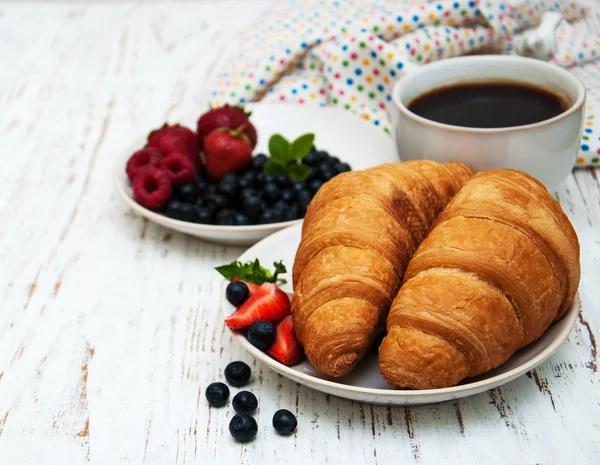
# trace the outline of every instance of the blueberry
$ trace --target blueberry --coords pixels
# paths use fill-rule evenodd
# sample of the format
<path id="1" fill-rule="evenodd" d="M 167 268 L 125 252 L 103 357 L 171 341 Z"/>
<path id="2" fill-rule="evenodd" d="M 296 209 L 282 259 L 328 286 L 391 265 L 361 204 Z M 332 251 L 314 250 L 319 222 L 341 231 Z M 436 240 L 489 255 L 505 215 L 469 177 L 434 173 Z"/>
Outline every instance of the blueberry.
<path id="1" fill-rule="evenodd" d="M 207 185 L 204 191 L 204 193 L 206 197 L 217 194 L 217 185 L 213 183 Z"/>
<path id="2" fill-rule="evenodd" d="M 316 193 L 321 186 L 323 185 L 323 181 L 322 181 L 318 179 L 310 182 L 308 184 L 309 189 L 314 193 Z"/>
<path id="3" fill-rule="evenodd" d="M 292 221 L 297 219 L 300 217 L 299 212 L 298 203 L 294 203 L 288 207 L 284 214 L 284 221 Z"/>
<path id="4" fill-rule="evenodd" d="M 200 196 L 195 199 L 195 205 L 198 207 L 202 207 L 206 206 L 206 201 L 205 197 L 201 196 Z"/>
<path id="5" fill-rule="evenodd" d="M 332 170 L 327 170 L 325 171 L 321 171 L 321 179 L 323 182 L 327 182 L 328 181 L 337 175 L 336 171 Z"/>
<path id="6" fill-rule="evenodd" d="M 312 199 L 313 195 L 312 192 L 307 189 L 305 189 L 300 192 L 299 192 L 297 197 L 300 204 L 304 203 L 308 205 Z"/>
<path id="7" fill-rule="evenodd" d="M 295 182 L 292 187 L 293 191 L 297 193 L 303 190 L 306 186 L 304 183 L 300 182 Z"/>
<path id="8" fill-rule="evenodd" d="M 285 189 L 281 191 L 281 200 L 289 204 L 293 203 L 295 201 L 296 197 L 294 190 L 289 189 Z"/>
<path id="9" fill-rule="evenodd" d="M 285 174 L 281 174 L 276 176 L 275 177 L 275 181 L 277 185 L 281 188 L 285 188 L 291 186 L 292 182 L 290 178 L 286 175 Z"/>
<path id="10" fill-rule="evenodd" d="M 214 407 L 220 407 L 226 404 L 229 397 L 230 392 L 228 386 L 221 382 L 213 382 L 207 387 L 205 392 L 205 396 L 210 405 Z"/>
<path id="11" fill-rule="evenodd" d="M 236 173 L 230 172 L 231 173 L 226 173 L 221 179 L 221 181 L 225 181 L 230 182 L 236 185 L 238 177 Z"/>
<path id="12" fill-rule="evenodd" d="M 351 168 L 349 164 L 347 163 L 337 163 L 333 166 L 335 167 L 335 171 L 339 174 L 340 173 L 351 171 Z"/>
<path id="13" fill-rule="evenodd" d="M 272 208 L 278 210 L 282 212 L 284 212 L 286 211 L 288 207 L 288 203 L 281 199 L 277 201 L 272 205 Z"/>
<path id="14" fill-rule="evenodd" d="M 192 222 L 196 221 L 197 213 L 197 209 L 194 205 L 187 203 L 183 203 L 180 208 L 179 219 L 183 221 Z"/>
<path id="15" fill-rule="evenodd" d="M 243 226 L 252 224 L 250 218 L 245 214 L 241 213 L 237 213 L 236 212 L 234 221 L 235 225 Z"/>
<path id="16" fill-rule="evenodd" d="M 216 214 L 215 221 L 217 225 L 226 225 L 230 226 L 235 224 L 235 216 L 236 212 L 232 209 L 225 209 L 219 210 Z"/>
<path id="17" fill-rule="evenodd" d="M 254 156 L 251 162 L 251 166 L 256 170 L 261 172 L 268 160 L 267 156 L 263 154 L 259 154 L 255 156 Z"/>
<path id="18" fill-rule="evenodd" d="M 255 178 L 255 174 L 250 172 L 245 174 L 238 178 L 237 185 L 237 187 L 241 190 L 253 187 Z"/>
<path id="19" fill-rule="evenodd" d="M 248 383 L 251 375 L 251 370 L 249 366 L 242 361 L 235 361 L 228 364 L 225 369 L 224 374 L 227 381 L 230 385 L 237 387 L 243 386 Z"/>
<path id="20" fill-rule="evenodd" d="M 255 419 L 251 416 L 247 414 L 237 414 L 230 420 L 229 429 L 230 433 L 235 440 L 242 442 L 248 442 L 254 439 L 257 433 L 258 427 Z"/>
<path id="21" fill-rule="evenodd" d="M 259 188 L 265 184 L 265 179 L 266 175 L 264 173 L 260 172 L 256 174 L 255 179 L 255 186 Z"/>
<path id="22" fill-rule="evenodd" d="M 309 176 L 307 177 L 306 182 L 308 183 L 312 181 L 317 180 L 321 178 L 321 170 L 317 167 L 312 167 Z"/>
<path id="23" fill-rule="evenodd" d="M 258 406 L 258 402 L 256 396 L 252 392 L 246 391 L 241 391 L 236 394 L 232 400 L 232 405 L 235 411 L 240 414 L 245 414 L 252 415 L 256 410 Z"/>
<path id="24" fill-rule="evenodd" d="M 224 209 L 228 206 L 228 202 L 227 198 L 219 194 L 213 194 L 206 197 L 206 204 L 211 210 L 216 211 Z"/>
<path id="25" fill-rule="evenodd" d="M 265 173 L 264 178 L 264 183 L 266 184 L 270 183 L 274 183 L 275 181 L 275 177 L 272 175 L 266 175 Z"/>
<path id="26" fill-rule="evenodd" d="M 174 219 L 178 219 L 180 218 L 180 214 L 181 206 L 184 205 L 180 202 L 176 200 L 170 200 L 166 205 L 164 208 L 164 212 L 167 217 Z"/>
<path id="27" fill-rule="evenodd" d="M 245 302 L 249 295 L 249 291 L 248 287 L 245 283 L 238 281 L 230 282 L 226 288 L 226 297 L 229 302 L 236 307 L 241 306 Z"/>
<path id="28" fill-rule="evenodd" d="M 256 218 L 262 213 L 263 209 L 263 202 L 257 197 L 249 196 L 243 198 L 241 204 L 242 211 L 251 218 Z"/>
<path id="29" fill-rule="evenodd" d="M 248 334 L 248 339 L 250 343 L 261 350 L 266 350 L 270 348 L 275 341 L 276 335 L 276 330 L 273 324 L 264 320 L 257 320 L 249 327 Z"/>
<path id="30" fill-rule="evenodd" d="M 294 414 L 288 410 L 284 409 L 280 409 L 274 414 L 272 422 L 273 426 L 278 433 L 282 435 L 289 435 L 293 433 L 296 429 L 297 425 L 297 420 Z"/>
<path id="31" fill-rule="evenodd" d="M 212 224 L 214 221 L 213 211 L 210 208 L 206 207 L 201 207 L 197 208 L 197 221 L 198 223 L 207 224 Z"/>
<path id="32" fill-rule="evenodd" d="M 334 165 L 338 163 L 340 163 L 340 159 L 338 157 L 330 156 L 329 159 Z"/>
<path id="33" fill-rule="evenodd" d="M 319 167 L 320 172 L 333 171 L 334 169 L 334 164 L 328 161 L 324 161 L 326 162 L 321 162 L 318 167 Z"/>
<path id="34" fill-rule="evenodd" d="M 195 202 L 198 195 L 198 190 L 197 185 L 192 183 L 193 184 L 186 184 L 179 187 L 179 194 L 181 198 L 187 202 L 191 203 Z"/>
<path id="35" fill-rule="evenodd" d="M 279 189 L 275 183 L 268 183 L 263 187 L 262 194 L 263 199 L 269 203 L 273 203 L 280 199 L 281 194 Z"/>
<path id="36" fill-rule="evenodd" d="M 218 187 L 218 193 L 229 199 L 233 199 L 237 196 L 238 188 L 236 182 L 232 181 L 228 179 L 224 179 L 219 182 Z"/>
<path id="37" fill-rule="evenodd" d="M 316 151 L 311 151 L 310 153 L 305 156 L 302 160 L 303 163 L 312 167 L 313 166 L 317 166 L 320 160 L 319 161 L 319 156 Z"/>
<path id="38" fill-rule="evenodd" d="M 240 191 L 239 198 L 242 200 L 247 197 L 258 197 L 258 192 L 255 188 L 247 187 L 249 188 L 245 188 Z"/>
<path id="39" fill-rule="evenodd" d="M 274 223 L 279 221 L 279 216 L 277 211 L 270 209 L 268 209 L 263 212 L 259 219 L 259 224 L 265 224 Z"/>

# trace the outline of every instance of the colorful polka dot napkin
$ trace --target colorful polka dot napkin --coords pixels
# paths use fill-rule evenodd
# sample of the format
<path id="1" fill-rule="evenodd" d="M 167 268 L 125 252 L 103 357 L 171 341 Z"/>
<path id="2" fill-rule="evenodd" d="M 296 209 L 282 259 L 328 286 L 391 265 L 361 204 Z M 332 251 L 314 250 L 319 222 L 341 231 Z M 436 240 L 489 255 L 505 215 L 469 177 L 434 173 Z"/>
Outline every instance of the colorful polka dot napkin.
<path id="1" fill-rule="evenodd" d="M 570 68 L 586 85 L 589 93 L 586 118 L 578 166 L 600 165 L 600 126 L 595 123 L 595 108 L 600 105 L 600 64 L 592 62 L 600 53 L 600 36 L 591 36 L 584 20 L 590 9 L 582 3 L 562 1 L 525 0 L 501 1 L 459 0 L 430 2 L 399 0 L 366 1 L 362 0 L 281 0 L 274 4 L 240 40 L 217 72 L 208 90 L 210 103 L 215 106 L 253 101 L 305 103 L 337 106 L 358 114 L 387 133 L 391 132 L 388 110 L 391 103 L 391 88 L 400 73 L 435 60 L 472 53 L 514 53 L 522 31 L 538 24 L 545 11 L 560 11 L 564 19 L 557 31 L 558 50 L 553 60 L 558 65 Z"/>

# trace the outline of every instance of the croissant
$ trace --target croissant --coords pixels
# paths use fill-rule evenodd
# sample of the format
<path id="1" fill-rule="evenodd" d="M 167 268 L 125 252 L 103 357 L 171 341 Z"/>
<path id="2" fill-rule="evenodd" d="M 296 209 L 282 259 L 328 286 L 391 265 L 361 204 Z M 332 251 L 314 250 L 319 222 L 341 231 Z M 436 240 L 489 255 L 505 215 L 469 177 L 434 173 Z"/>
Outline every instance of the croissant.
<path id="1" fill-rule="evenodd" d="M 472 169 L 457 163 L 440 164 L 428 161 L 412 161 L 382 165 L 371 169 L 340 174 L 321 187 L 309 206 L 303 225 L 302 238 L 293 266 L 294 297 L 292 301 L 292 310 L 295 332 L 311 363 L 321 372 L 338 378 L 350 372 L 384 328 L 386 315 L 401 283 L 402 276 L 410 258 L 418 245 L 425 237 L 433 220 L 463 183 L 473 174 Z"/>
<path id="2" fill-rule="evenodd" d="M 404 275 L 402 287 L 393 302 L 387 320 L 387 334 L 379 347 L 379 367 L 384 378 L 391 386 L 418 389 L 440 388 L 455 385 L 465 378 L 483 373 L 503 363 L 518 349 L 539 338 L 551 323 L 565 312 L 575 296 L 580 279 L 579 244 L 575 231 L 558 204 L 541 183 L 524 173 L 515 170 L 501 169 L 478 173 L 464 185 L 439 216 L 427 237 L 414 254 Z"/>

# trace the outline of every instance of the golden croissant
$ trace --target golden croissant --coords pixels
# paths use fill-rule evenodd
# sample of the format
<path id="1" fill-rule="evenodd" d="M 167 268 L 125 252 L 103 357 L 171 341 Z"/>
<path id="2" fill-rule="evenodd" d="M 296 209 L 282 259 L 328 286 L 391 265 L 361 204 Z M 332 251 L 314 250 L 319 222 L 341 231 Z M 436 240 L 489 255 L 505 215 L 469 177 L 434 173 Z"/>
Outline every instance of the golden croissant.
<path id="1" fill-rule="evenodd" d="M 502 364 L 518 349 L 539 338 L 551 323 L 565 312 L 575 296 L 580 279 L 579 246 L 575 231 L 559 205 L 539 182 L 522 172 L 505 169 L 480 172 L 466 183 L 438 217 L 429 233 L 413 256 L 404 275 L 402 287 L 393 302 L 387 320 L 387 334 L 379 348 L 379 366 L 384 379 L 395 387 L 422 389 L 447 387 L 457 384 L 464 378 L 478 375 Z"/>
<path id="2" fill-rule="evenodd" d="M 412 161 L 382 165 L 371 169 L 340 174 L 321 187 L 309 206 L 303 225 L 302 238 L 293 267 L 294 294 L 292 312 L 296 334 L 313 366 L 324 373 L 338 378 L 350 372 L 382 332 L 391 303 L 397 293 L 408 262 L 418 245 L 426 236 L 431 224 L 457 190 L 474 173 L 469 167 L 456 163 L 441 164 L 429 161 Z"/>

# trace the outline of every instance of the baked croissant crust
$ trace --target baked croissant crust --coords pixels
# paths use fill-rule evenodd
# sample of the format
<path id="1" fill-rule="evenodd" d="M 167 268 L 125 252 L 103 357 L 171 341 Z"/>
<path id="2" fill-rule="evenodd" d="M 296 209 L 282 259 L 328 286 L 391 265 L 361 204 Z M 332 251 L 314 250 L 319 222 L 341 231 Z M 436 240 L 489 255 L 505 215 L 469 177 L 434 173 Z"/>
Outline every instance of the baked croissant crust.
<path id="1" fill-rule="evenodd" d="M 397 293 L 408 261 L 429 230 L 430 225 L 452 196 L 473 173 L 469 167 L 456 163 L 441 164 L 428 161 L 411 161 L 382 165 L 371 169 L 340 174 L 321 187 L 309 206 L 303 225 L 302 238 L 293 267 L 294 294 L 292 309 L 295 332 L 313 366 L 321 372 L 337 377 L 349 373 L 382 331 L 390 305 Z"/>
<path id="2" fill-rule="evenodd" d="M 437 218 L 430 232 L 414 254 L 404 275 L 403 284 L 391 307 L 387 321 L 387 334 L 379 348 L 379 362 L 381 373 L 387 382 L 396 387 L 423 389 L 447 387 L 457 384 L 464 378 L 478 375 L 502 364 L 518 349 L 539 338 L 552 322 L 566 312 L 576 293 L 580 279 L 579 245 L 575 231 L 558 204 L 541 183 L 524 173 L 515 170 L 499 169 L 479 173 L 466 183 Z"/>

